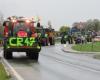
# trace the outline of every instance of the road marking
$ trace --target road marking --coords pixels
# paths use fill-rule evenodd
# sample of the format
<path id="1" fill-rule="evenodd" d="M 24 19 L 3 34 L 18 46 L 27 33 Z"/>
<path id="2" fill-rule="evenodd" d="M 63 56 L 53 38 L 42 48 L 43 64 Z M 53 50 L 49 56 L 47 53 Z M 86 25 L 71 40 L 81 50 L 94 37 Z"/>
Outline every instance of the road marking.
<path id="1" fill-rule="evenodd" d="M 11 72 L 11 74 L 13 74 L 17 79 L 18 80 L 24 80 L 15 70 L 9 63 L 7 60 L 2 57 L 2 62 L 3 62 L 5 66 L 9 67 L 9 68 Z"/>
<path id="2" fill-rule="evenodd" d="M 62 45 L 60 44 L 54 44 L 57 46 L 58 45 Z"/>
<path id="3" fill-rule="evenodd" d="M 64 48 L 68 47 L 66 46 L 68 45 L 64 44 Z"/>
<path id="4" fill-rule="evenodd" d="M 15 70 L 8 62 L 8 61 L 3 58 L 3 62 L 10 68 L 12 73 L 17 79 L 18 80 L 24 80 Z"/>

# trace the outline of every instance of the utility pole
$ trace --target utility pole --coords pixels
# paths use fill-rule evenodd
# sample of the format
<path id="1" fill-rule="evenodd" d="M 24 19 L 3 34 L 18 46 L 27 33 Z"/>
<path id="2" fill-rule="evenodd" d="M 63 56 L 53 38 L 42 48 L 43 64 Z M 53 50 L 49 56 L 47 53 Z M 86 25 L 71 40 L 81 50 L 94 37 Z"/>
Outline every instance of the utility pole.
<path id="1" fill-rule="evenodd" d="M 48 21 L 48 28 L 51 29 L 52 29 L 51 21 Z"/>

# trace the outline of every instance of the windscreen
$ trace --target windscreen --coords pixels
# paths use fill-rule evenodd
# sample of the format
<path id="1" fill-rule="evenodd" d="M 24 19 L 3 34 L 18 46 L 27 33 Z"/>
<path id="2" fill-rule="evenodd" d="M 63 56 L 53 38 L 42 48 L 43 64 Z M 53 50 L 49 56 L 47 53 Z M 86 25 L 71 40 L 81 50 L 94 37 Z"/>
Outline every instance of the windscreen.
<path id="1" fill-rule="evenodd" d="M 13 33 L 15 36 L 17 32 L 18 34 L 18 31 L 22 30 L 28 33 L 30 32 L 30 28 L 29 24 L 24 23 L 26 22 L 20 21 L 22 22 L 16 22 L 18 23 L 14 24 Z"/>
<path id="2" fill-rule="evenodd" d="M 14 23 L 13 32 L 14 37 L 18 32 L 19 31 L 24 31 L 28 33 L 28 34 L 32 32 L 31 31 L 30 27 L 31 27 L 29 22 L 28 24 L 23 21 L 19 21 L 21 22 L 17 22 L 15 25 Z"/>

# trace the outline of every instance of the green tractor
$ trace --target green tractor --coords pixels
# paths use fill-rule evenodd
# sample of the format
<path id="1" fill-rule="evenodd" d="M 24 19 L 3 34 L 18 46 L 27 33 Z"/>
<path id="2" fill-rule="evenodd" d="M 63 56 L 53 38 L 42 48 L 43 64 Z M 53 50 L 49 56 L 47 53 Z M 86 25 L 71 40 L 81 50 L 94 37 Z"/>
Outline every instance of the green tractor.
<path id="1" fill-rule="evenodd" d="M 37 33 L 38 31 L 39 37 L 39 41 L 42 46 L 55 45 L 55 44 L 54 31 L 55 33 L 54 29 L 50 29 L 41 27 L 37 28 L 36 29 Z"/>

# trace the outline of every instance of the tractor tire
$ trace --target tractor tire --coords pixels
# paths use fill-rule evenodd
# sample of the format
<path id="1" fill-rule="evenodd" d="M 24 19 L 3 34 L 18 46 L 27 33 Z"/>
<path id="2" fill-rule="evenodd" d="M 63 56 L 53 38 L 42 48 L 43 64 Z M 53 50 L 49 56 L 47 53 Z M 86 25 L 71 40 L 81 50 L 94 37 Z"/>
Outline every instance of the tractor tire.
<path id="1" fill-rule="evenodd" d="M 39 55 L 39 53 L 29 52 L 26 54 L 30 59 L 34 59 L 34 60 L 38 61 Z"/>
<path id="2" fill-rule="evenodd" d="M 12 59 L 13 57 L 12 56 L 12 52 L 10 52 L 6 50 L 4 50 L 4 54 L 3 55 L 5 59 Z"/>

